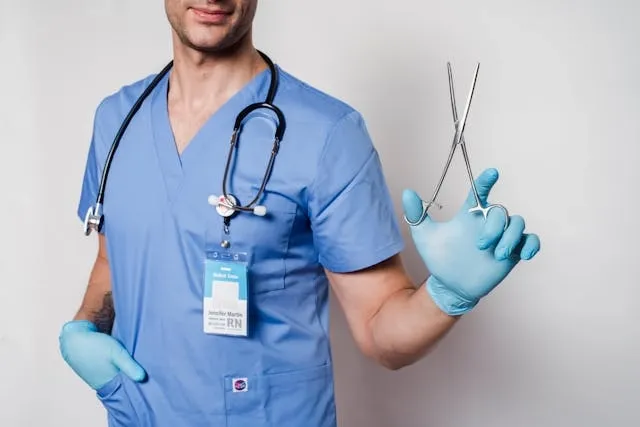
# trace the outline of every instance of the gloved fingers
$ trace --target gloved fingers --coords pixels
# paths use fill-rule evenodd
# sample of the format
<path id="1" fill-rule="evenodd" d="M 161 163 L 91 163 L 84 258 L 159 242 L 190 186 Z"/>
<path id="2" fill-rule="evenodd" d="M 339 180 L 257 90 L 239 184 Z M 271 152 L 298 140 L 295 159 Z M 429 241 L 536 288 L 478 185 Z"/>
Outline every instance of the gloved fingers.
<path id="1" fill-rule="evenodd" d="M 525 227 L 525 221 L 523 217 L 518 215 L 512 215 L 510 219 L 509 225 L 502 235 L 498 244 L 495 250 L 495 255 L 496 259 L 501 261 L 510 257 L 516 250 L 523 238 L 523 234 Z"/>
<path id="2" fill-rule="evenodd" d="M 478 249 L 484 250 L 498 243 L 502 237 L 507 219 L 503 211 L 499 209 L 490 209 L 487 215 L 484 226 L 477 242 Z M 482 215 L 479 213 L 475 212 L 471 215 Z"/>
<path id="3" fill-rule="evenodd" d="M 480 201 L 484 205 L 486 205 L 489 194 L 499 177 L 499 174 L 496 168 L 488 168 L 481 173 L 475 180 L 475 185 Z M 473 190 L 473 188 L 471 188 L 463 206 L 463 210 L 467 210 L 473 207 L 477 204 Z"/>
<path id="4" fill-rule="evenodd" d="M 539 237 L 535 234 L 524 234 L 522 241 L 522 247 L 519 252 L 521 259 L 526 260 L 530 260 L 539 252 L 540 248 L 540 241 Z"/>
<path id="5" fill-rule="evenodd" d="M 133 358 L 123 346 L 117 344 L 117 347 L 112 350 L 112 363 L 122 372 L 134 381 L 141 381 L 145 379 L 146 375 L 145 371 Z"/>
<path id="6" fill-rule="evenodd" d="M 413 223 L 417 221 L 422 217 L 423 213 L 423 202 L 419 195 L 415 191 L 410 189 L 403 190 L 402 198 L 403 208 L 405 217 L 409 222 Z M 424 220 L 427 221 L 429 220 L 428 214 Z"/>

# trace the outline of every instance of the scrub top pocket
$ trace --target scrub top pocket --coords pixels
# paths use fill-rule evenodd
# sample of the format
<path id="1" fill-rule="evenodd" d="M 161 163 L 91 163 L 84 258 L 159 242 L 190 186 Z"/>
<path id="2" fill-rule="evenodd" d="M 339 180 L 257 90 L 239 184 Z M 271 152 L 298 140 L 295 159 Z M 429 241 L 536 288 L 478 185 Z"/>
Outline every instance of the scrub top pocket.
<path id="1" fill-rule="evenodd" d="M 321 425 L 314 424 L 313 427 L 336 427 L 336 414 L 333 396 L 332 366 L 328 364 L 320 366 L 280 373 L 250 376 L 243 378 L 225 376 L 225 398 L 227 423 L 227 427 L 257 427 L 305 426 L 311 420 L 323 420 Z"/>
<path id="2" fill-rule="evenodd" d="M 102 387 L 95 392 L 108 413 L 109 427 L 133 427 L 139 425 L 138 418 L 131 401 L 124 387 L 123 382 L 122 373 L 118 373 L 115 377 Z"/>
<path id="3" fill-rule="evenodd" d="M 266 206 L 267 212 L 265 216 L 257 216 L 249 212 L 239 212 L 231 219 L 230 228 L 230 238 L 231 246 L 229 250 L 233 252 L 246 252 L 249 256 L 249 294 L 260 294 L 285 289 L 286 266 L 285 261 L 288 254 L 292 230 L 298 209 L 298 205 L 294 201 L 274 192 L 265 191 L 258 204 Z M 257 190 L 249 194 L 234 194 L 239 203 L 246 204 L 254 198 Z M 224 240 L 224 234 L 220 231 L 220 240 Z"/>

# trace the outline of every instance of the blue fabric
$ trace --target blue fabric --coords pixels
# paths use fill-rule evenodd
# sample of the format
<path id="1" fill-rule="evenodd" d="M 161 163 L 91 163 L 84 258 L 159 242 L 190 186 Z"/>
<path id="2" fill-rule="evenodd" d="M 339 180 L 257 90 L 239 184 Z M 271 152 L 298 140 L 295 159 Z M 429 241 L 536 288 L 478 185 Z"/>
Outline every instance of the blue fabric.
<path id="1" fill-rule="evenodd" d="M 119 373 L 111 380 L 100 388 L 96 390 L 97 395 L 108 411 L 108 425 L 111 427 L 127 427 L 139 425 L 137 413 L 132 403 L 122 385 L 123 373 Z"/>
<path id="2" fill-rule="evenodd" d="M 166 427 L 267 427 L 276 426 L 335 427 L 336 421 L 329 329 L 328 284 L 323 268 L 339 272 L 355 271 L 380 262 L 403 250 L 403 241 L 376 151 L 360 114 L 346 104 L 315 89 L 280 69 L 281 77 L 275 101 L 286 116 L 287 129 L 262 201 L 269 211 L 263 218 L 242 212 L 231 220 L 230 231 L 231 250 L 246 252 L 249 257 L 249 337 L 207 335 L 203 331 L 203 282 L 205 251 L 219 248 L 224 235 L 222 219 L 208 202 L 209 195 L 220 195 L 231 130 L 236 116 L 247 105 L 264 99 L 269 85 L 269 71 L 262 72 L 212 116 L 179 156 L 168 121 L 166 77 L 148 98 L 128 128 L 112 164 L 106 188 L 104 214 L 116 317 L 113 334 L 147 372 L 147 381 L 137 384 L 121 374 L 116 389 L 99 395 L 109 412 L 111 426 Z M 154 76 L 150 76 L 107 97 L 98 107 L 78 212 L 81 219 L 95 199 L 98 182 L 110 144 L 127 112 Z M 253 198 L 259 188 L 272 147 L 275 122 L 272 114 L 264 110 L 250 115 L 241 132 L 228 187 L 242 204 Z M 247 378 L 247 392 L 233 391 L 233 378 Z"/>

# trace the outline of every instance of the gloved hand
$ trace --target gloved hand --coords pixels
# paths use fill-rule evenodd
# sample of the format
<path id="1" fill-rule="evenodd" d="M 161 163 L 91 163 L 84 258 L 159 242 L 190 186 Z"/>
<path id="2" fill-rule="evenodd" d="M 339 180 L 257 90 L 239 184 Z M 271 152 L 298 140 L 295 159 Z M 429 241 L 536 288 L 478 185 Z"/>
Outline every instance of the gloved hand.
<path id="1" fill-rule="evenodd" d="M 109 335 L 99 332 L 92 322 L 82 320 L 68 322 L 63 326 L 59 337 L 60 349 L 63 358 L 76 374 L 86 382 L 92 389 L 97 390 L 108 383 L 121 371 L 135 381 L 142 381 L 146 376 L 144 369 L 137 363 L 120 343 Z"/>
<path id="2" fill-rule="evenodd" d="M 467 199 L 454 218 L 445 222 L 438 222 L 427 216 L 421 224 L 410 227 L 412 238 L 420 255 L 431 275 L 427 281 L 427 290 L 436 304 L 448 315 L 461 315 L 473 309 L 481 298 L 485 297 L 506 277 L 519 261 L 532 259 L 540 249 L 540 240 L 536 234 L 524 234 L 525 222 L 521 216 L 510 216 L 508 228 L 504 229 L 506 217 L 501 209 L 490 209 L 486 221 L 480 212 L 469 213 L 468 210 L 477 203 L 471 190 Z M 406 218 L 411 222 L 417 221 L 423 213 L 422 200 L 413 190 L 405 190 L 403 194 L 403 205 Z M 488 194 L 498 178 L 498 171 L 494 169 L 486 169 L 476 180 L 476 185 L 481 202 L 486 207 Z"/>

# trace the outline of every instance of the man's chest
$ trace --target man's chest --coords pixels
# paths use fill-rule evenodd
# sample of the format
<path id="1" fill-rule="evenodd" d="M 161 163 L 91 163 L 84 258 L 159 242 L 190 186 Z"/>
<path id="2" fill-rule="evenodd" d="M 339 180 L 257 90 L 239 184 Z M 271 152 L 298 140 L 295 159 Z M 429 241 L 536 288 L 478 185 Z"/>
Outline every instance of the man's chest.
<path id="1" fill-rule="evenodd" d="M 203 128 L 206 123 L 210 120 L 220 106 L 217 104 L 191 110 L 187 110 L 176 103 L 168 103 L 168 117 L 172 135 L 176 148 L 178 154 L 181 155 L 192 141 L 196 138 Z"/>

